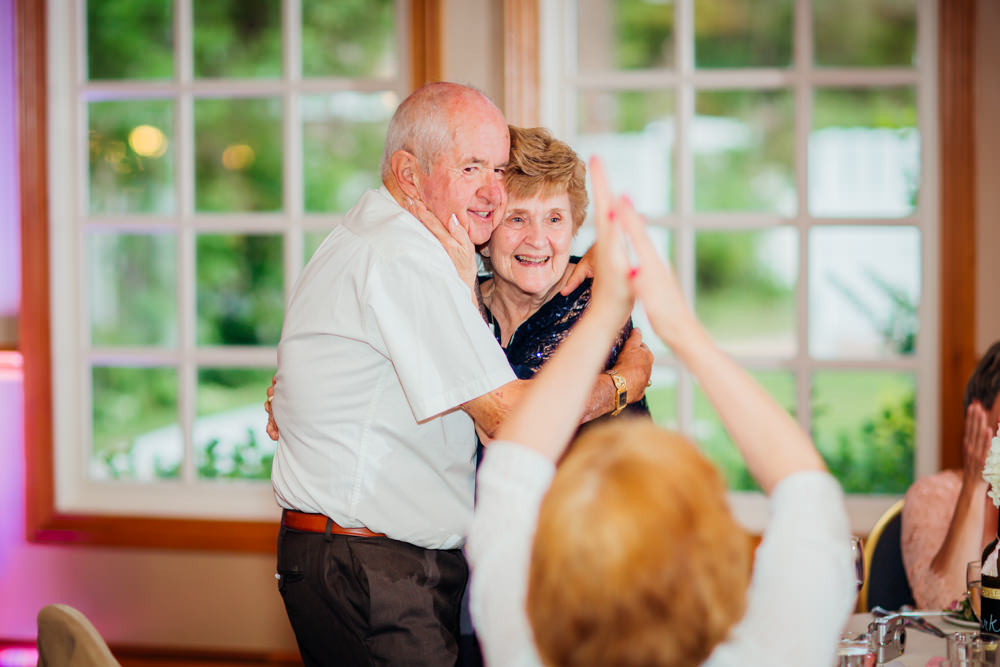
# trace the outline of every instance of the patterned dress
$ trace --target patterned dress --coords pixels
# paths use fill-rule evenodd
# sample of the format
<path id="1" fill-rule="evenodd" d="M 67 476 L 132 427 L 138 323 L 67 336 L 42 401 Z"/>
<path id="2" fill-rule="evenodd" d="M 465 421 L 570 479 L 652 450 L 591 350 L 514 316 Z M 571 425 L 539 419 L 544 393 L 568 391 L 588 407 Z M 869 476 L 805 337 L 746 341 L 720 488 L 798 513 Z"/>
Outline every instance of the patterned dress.
<path id="1" fill-rule="evenodd" d="M 507 346 L 504 350 L 510 365 L 519 379 L 530 379 L 567 335 L 590 301 L 592 280 L 587 279 L 567 297 L 558 293 L 543 305 L 514 331 Z M 622 329 L 605 364 L 605 370 L 614 366 L 621 351 L 633 328 L 631 317 Z M 650 416 L 645 397 L 638 401 L 629 404 L 619 416 Z M 493 314 L 486 309 L 487 319 L 498 342 L 502 342 L 500 327 Z M 606 414 L 600 421 L 610 416 Z"/>

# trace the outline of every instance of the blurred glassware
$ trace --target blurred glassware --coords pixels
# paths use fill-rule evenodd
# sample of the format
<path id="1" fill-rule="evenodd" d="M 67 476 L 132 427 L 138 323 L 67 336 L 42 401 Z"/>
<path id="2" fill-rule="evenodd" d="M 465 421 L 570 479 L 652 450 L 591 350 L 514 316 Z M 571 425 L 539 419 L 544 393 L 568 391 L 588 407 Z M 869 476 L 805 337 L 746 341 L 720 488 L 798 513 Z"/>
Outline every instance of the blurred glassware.
<path id="1" fill-rule="evenodd" d="M 980 613 L 981 591 L 981 564 L 979 560 L 968 562 L 966 568 L 966 576 L 967 592 L 972 610 L 978 620 Z"/>

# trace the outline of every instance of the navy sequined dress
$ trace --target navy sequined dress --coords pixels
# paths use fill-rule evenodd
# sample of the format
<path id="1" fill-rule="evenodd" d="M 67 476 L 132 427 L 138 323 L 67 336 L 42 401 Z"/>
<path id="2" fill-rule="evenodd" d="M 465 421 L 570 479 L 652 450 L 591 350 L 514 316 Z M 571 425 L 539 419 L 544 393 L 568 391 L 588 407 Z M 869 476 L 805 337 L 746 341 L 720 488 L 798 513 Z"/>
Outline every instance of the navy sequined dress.
<path id="1" fill-rule="evenodd" d="M 519 379 L 530 379 L 551 355 L 583 312 L 590 299 L 592 280 L 587 279 L 567 297 L 557 293 L 516 329 L 504 351 L 512 368 Z M 630 318 L 621 331 L 613 347 L 604 368 L 609 369 L 613 367 L 625 343 L 632 331 L 633 325 Z M 645 397 L 627 405 L 620 416 L 650 416 Z M 486 316 L 498 342 L 502 344 L 500 327 L 490 311 L 486 308 Z M 574 256 L 570 262 L 578 261 Z"/>

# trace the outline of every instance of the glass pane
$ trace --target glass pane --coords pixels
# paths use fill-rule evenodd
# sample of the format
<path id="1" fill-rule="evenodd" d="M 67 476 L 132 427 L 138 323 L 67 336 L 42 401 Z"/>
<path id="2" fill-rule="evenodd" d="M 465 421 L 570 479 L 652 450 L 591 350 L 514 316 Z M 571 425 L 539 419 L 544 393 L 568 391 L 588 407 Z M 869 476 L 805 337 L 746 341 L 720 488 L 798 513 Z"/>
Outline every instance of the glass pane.
<path id="1" fill-rule="evenodd" d="M 270 211 L 280 210 L 282 206 L 282 111 L 280 98 L 263 99 L 203 99 L 195 101 L 196 179 L 196 210 L 203 212 Z"/>
<path id="2" fill-rule="evenodd" d="M 913 481 L 914 469 L 915 403 L 915 377 L 909 373 L 866 371 L 824 371 L 814 374 L 812 391 L 813 437 L 830 470 L 839 479 L 846 493 L 870 493 L 903 494 Z"/>
<path id="3" fill-rule="evenodd" d="M 699 68 L 750 67 L 789 67 L 792 59 L 793 17 L 793 0 L 770 0 L 763 2 L 752 0 L 696 0 L 694 10 L 695 48 L 695 66 Z"/>
<path id="4" fill-rule="evenodd" d="M 328 231 L 321 231 L 317 232 L 308 232 L 304 234 L 303 251 L 303 263 L 308 262 L 329 233 Z"/>
<path id="5" fill-rule="evenodd" d="M 173 77 L 173 0 L 145 0 L 138 2 L 131 0 L 87 0 L 87 57 L 88 75 L 89 79 L 167 79 Z"/>
<path id="6" fill-rule="evenodd" d="M 129 100 L 116 102 L 97 102 L 88 104 L 89 140 L 89 211 L 95 214 L 141 213 L 167 215 L 175 212 L 174 173 L 174 152 L 171 145 L 174 134 L 173 102 L 160 100 Z"/>
<path id="7" fill-rule="evenodd" d="M 394 77 L 398 73 L 396 10 L 394 0 L 370 0 L 358 1 L 302 0 L 302 72 L 305 77 Z"/>
<path id="8" fill-rule="evenodd" d="M 284 308 L 282 285 L 282 237 L 278 235 L 238 235 L 200 234 L 196 240 L 197 290 L 197 344 L 202 345 L 276 345 L 279 340 Z"/>
<path id="9" fill-rule="evenodd" d="M 696 94 L 696 115 L 691 136 L 694 164 L 695 209 L 699 211 L 759 211 L 794 216 L 797 205 L 793 164 L 794 150 L 793 99 L 789 91 L 703 91 Z"/>
<path id="10" fill-rule="evenodd" d="M 177 411 L 178 399 L 177 372 L 175 368 L 160 367 L 144 368 L 114 367 L 92 367 L 93 427 L 93 449 L 90 462 L 90 478 L 99 480 L 110 479 L 145 481 L 175 478 L 179 476 L 184 447 Z"/>
<path id="11" fill-rule="evenodd" d="M 322 96 L 303 96 L 302 101 L 304 174 L 305 180 L 305 209 L 309 212 L 345 212 L 351 208 L 366 189 L 380 187 L 380 162 L 389 121 L 400 100 L 395 93 L 387 91 L 378 93 L 340 92 Z"/>
<path id="12" fill-rule="evenodd" d="M 266 419 L 262 419 L 262 404 L 275 369 L 200 368 L 198 372 L 197 417 L 194 427 L 193 443 L 198 477 L 205 478 L 269 480 L 275 444 L 266 434 Z"/>
<path id="13" fill-rule="evenodd" d="M 717 414 L 700 387 L 695 384 L 694 399 L 694 415 L 693 438 L 708 458 L 715 462 L 725 477 L 729 488 L 733 490 L 753 491 L 760 490 L 749 472 L 741 456 L 730 438 Z M 755 371 L 750 373 L 780 405 L 791 415 L 795 416 L 795 381 L 792 373 L 785 371 Z"/>
<path id="14" fill-rule="evenodd" d="M 592 155 L 598 155 L 603 159 L 613 190 L 628 192 L 638 209 L 646 215 L 664 215 L 672 210 L 673 191 L 674 127 L 675 108 L 673 93 L 661 91 L 588 92 L 580 92 L 578 112 L 578 130 L 574 147 L 585 161 Z"/>
<path id="15" fill-rule="evenodd" d="M 715 340 L 731 354 L 766 356 L 793 356 L 796 350 L 796 314 L 795 293 L 798 276 L 798 233 L 792 228 L 783 227 L 757 231 L 712 231 L 695 233 L 695 307 L 697 315 Z"/>
<path id="16" fill-rule="evenodd" d="M 812 228 L 809 238 L 809 350 L 817 358 L 838 359 L 887 358 L 915 355 L 919 328 L 918 311 L 921 293 L 921 239 L 919 230 L 912 227 L 844 227 Z"/>
<path id="17" fill-rule="evenodd" d="M 628 70 L 672 67 L 674 59 L 674 5 L 672 0 L 619 0 L 613 3 L 602 0 L 579 0 L 578 5 L 578 66 L 580 71 L 605 71 L 617 69 Z"/>
<path id="18" fill-rule="evenodd" d="M 137 234 L 89 233 L 87 247 L 88 276 L 87 281 L 91 344 L 97 346 L 138 345 L 173 346 L 177 340 L 176 255 L 176 240 L 173 234 L 150 235 Z"/>
<path id="19" fill-rule="evenodd" d="M 652 385 L 646 389 L 645 396 L 653 420 L 662 427 L 676 430 L 678 427 L 676 397 L 677 391 L 677 374 L 674 369 L 654 366 L 651 378 Z"/>
<path id="20" fill-rule="evenodd" d="M 912 0 L 813 0 L 813 24 L 816 64 L 831 66 L 909 66 L 916 64 L 916 2 Z"/>
<path id="21" fill-rule="evenodd" d="M 916 209 L 920 177 L 920 138 L 917 124 L 916 89 L 907 87 L 883 89 L 822 89 L 815 92 L 814 119 L 808 149 L 809 210 L 813 215 L 835 217 L 899 217 L 911 214 Z"/>
<path id="22" fill-rule="evenodd" d="M 196 77 L 279 77 L 282 71 L 281 54 L 281 0 L 213 0 L 209 2 L 192 2 L 193 19 L 194 72 Z"/>

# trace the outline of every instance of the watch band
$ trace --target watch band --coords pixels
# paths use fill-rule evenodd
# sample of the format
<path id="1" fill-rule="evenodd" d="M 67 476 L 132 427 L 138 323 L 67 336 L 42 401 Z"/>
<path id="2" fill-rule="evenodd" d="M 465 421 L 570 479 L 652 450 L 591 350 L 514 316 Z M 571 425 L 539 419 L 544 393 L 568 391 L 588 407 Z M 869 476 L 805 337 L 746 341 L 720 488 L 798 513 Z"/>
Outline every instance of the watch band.
<path id="1" fill-rule="evenodd" d="M 603 371 L 610 376 L 614 383 L 616 391 L 615 408 L 610 414 L 614 416 L 618 415 L 628 405 L 627 394 L 627 385 L 623 376 L 613 369 Z"/>

